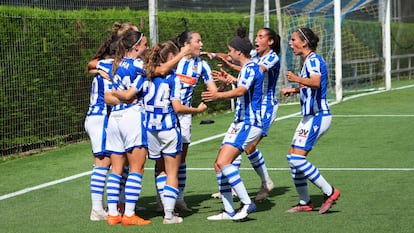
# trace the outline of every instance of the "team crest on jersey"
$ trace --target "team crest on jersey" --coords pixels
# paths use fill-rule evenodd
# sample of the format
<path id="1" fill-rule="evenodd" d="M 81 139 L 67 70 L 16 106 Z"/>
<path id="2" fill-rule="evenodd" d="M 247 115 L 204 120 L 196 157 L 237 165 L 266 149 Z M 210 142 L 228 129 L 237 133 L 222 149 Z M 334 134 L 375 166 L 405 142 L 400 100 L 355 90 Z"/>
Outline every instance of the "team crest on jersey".
<path id="1" fill-rule="evenodd" d="M 310 62 L 310 63 L 312 67 L 316 67 L 316 60 L 315 59 L 311 59 Z"/>

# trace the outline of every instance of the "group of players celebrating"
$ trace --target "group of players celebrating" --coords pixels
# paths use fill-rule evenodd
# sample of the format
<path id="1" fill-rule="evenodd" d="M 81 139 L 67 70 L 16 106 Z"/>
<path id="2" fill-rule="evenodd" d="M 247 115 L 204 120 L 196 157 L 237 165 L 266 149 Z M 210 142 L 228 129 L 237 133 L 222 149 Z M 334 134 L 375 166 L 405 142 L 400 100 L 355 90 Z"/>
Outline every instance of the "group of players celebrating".
<path id="1" fill-rule="evenodd" d="M 152 222 L 137 216 L 139 209 L 136 205 L 141 193 L 144 165 L 147 159 L 155 160 L 154 178 L 157 190 L 157 210 L 164 212 L 163 224 L 183 223 L 183 219 L 174 210 L 192 211 L 183 199 L 187 176 L 186 161 L 188 147 L 191 142 L 191 129 L 192 115 L 206 111 L 208 102 L 224 99 L 236 98 L 235 115 L 220 146 L 214 166 L 219 189 L 213 196 L 221 198 L 224 208 L 220 213 L 206 218 L 210 220 L 224 220 L 243 221 L 257 208 L 249 196 L 239 173 L 242 153 L 245 152 L 252 166 L 261 179 L 260 189 L 254 201 L 262 201 L 275 186 L 268 173 L 263 154 L 257 147 L 262 138 L 266 136 L 277 115 L 278 105 L 276 89 L 280 68 L 280 36 L 270 28 L 259 29 L 256 35 L 254 46 L 246 36 L 246 30 L 238 30 L 238 35 L 228 43 L 228 53 L 201 52 L 203 45 L 200 34 L 195 31 L 185 31 L 173 39 L 149 48 L 147 38 L 135 25 L 128 23 L 115 23 L 111 34 L 88 64 L 87 71 L 93 75 L 89 109 L 85 122 L 85 128 L 91 140 L 94 161 L 90 185 L 92 204 L 90 219 L 94 221 L 106 220 L 109 225 L 148 225 Z M 332 118 L 326 98 L 328 76 L 325 61 L 315 52 L 319 38 L 308 28 L 300 28 L 292 34 L 289 44 L 294 54 L 303 58 L 303 67 L 299 76 L 288 70 L 286 77 L 291 83 L 299 83 L 298 87 L 281 89 L 282 95 L 300 94 L 303 117 L 295 131 L 287 159 L 292 171 L 292 178 L 299 196 L 299 203 L 287 212 L 306 212 L 314 210 L 308 191 L 307 179 L 321 189 L 326 198 L 319 210 L 321 214 L 327 212 L 339 197 L 341 193 L 326 181 L 315 166 L 305 158 L 317 141 L 328 129 Z M 211 59 L 219 59 L 226 66 L 238 72 L 237 78 L 223 69 L 214 70 L 200 57 L 204 55 Z M 201 80 L 207 89 L 201 93 L 202 102 L 196 107 L 191 107 L 195 87 Z M 242 205 L 236 210 L 233 199 L 236 194 Z M 225 87 L 233 84 L 232 90 Z M 107 206 L 104 197 L 105 186 Z"/>

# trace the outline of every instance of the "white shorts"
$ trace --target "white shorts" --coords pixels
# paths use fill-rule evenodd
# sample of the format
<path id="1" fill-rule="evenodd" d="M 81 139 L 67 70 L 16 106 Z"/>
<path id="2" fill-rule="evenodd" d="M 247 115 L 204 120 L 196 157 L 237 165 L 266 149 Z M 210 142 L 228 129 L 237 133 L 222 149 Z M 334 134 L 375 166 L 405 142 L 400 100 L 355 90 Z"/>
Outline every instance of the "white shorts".
<path id="1" fill-rule="evenodd" d="M 268 106 L 264 105 L 262 105 L 262 110 L 261 108 L 262 116 L 262 121 L 263 127 L 262 132 L 262 136 L 265 137 L 267 136 L 267 133 L 273 123 L 276 119 L 278 111 L 278 104 L 274 105 L 269 104 Z"/>
<path id="2" fill-rule="evenodd" d="M 232 123 L 229 128 L 223 140 L 222 145 L 227 144 L 231 145 L 237 148 L 241 151 L 243 151 L 252 143 L 259 138 L 262 132 L 261 128 L 255 126 L 247 125 L 243 122 L 238 122 L 240 123 Z"/>
<path id="3" fill-rule="evenodd" d="M 179 124 L 180 124 L 182 141 L 183 144 L 187 144 L 191 143 L 191 131 L 192 119 L 192 115 L 190 114 L 178 114 Z"/>
<path id="4" fill-rule="evenodd" d="M 153 160 L 157 160 L 162 158 L 162 156 L 174 156 L 182 152 L 182 144 L 180 132 L 178 128 L 173 128 L 173 129 L 162 131 L 147 131 L 148 145 L 148 150 L 149 158 Z"/>
<path id="5" fill-rule="evenodd" d="M 302 149 L 306 151 L 311 151 L 313 147 L 321 136 L 328 131 L 332 120 L 332 115 L 315 114 L 317 115 L 312 115 L 304 116 L 297 127 L 292 141 L 292 147 Z"/>
<path id="6" fill-rule="evenodd" d="M 91 142 L 92 150 L 94 156 L 100 156 L 105 155 L 109 157 L 109 153 L 106 153 L 106 129 L 108 122 L 108 116 L 106 115 L 90 115 L 92 116 L 87 116 L 84 123 L 85 130 L 89 137 Z"/>
<path id="7" fill-rule="evenodd" d="M 116 111 L 111 113 L 109 119 L 107 130 L 107 140 L 106 149 L 111 153 L 118 154 L 122 154 L 130 151 L 134 148 L 140 148 L 148 146 L 147 141 L 147 136 L 145 128 L 143 124 L 144 118 L 145 116 L 143 110 L 143 106 L 135 105 L 124 110 Z"/>

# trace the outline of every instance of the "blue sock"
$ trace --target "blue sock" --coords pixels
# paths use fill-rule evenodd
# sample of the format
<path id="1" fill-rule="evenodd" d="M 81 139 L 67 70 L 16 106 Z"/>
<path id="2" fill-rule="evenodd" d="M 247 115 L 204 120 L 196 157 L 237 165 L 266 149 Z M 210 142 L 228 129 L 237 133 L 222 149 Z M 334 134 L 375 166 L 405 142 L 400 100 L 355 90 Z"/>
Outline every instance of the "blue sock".
<path id="1" fill-rule="evenodd" d="M 177 199 L 182 200 L 184 200 L 184 192 L 186 184 L 186 164 L 185 162 L 180 164 L 178 172 L 178 182 L 179 194 L 177 198 Z"/>

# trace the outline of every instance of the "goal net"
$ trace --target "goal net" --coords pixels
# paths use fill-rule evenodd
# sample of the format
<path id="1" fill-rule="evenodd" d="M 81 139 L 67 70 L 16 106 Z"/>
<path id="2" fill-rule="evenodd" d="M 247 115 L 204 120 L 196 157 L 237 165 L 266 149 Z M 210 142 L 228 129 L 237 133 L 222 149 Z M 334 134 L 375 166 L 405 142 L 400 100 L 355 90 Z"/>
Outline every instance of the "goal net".
<path id="1" fill-rule="evenodd" d="M 378 0 L 343 0 L 341 1 L 342 67 L 342 89 L 345 96 L 348 92 L 363 91 L 384 86 L 383 42 L 382 25 L 380 18 L 380 9 Z M 291 34 L 298 28 L 303 27 L 311 28 L 320 38 L 316 52 L 322 55 L 327 63 L 330 77 L 329 90 L 331 94 L 335 94 L 335 41 L 337 37 L 334 32 L 334 1 L 330 0 L 301 0 L 282 8 L 283 42 L 284 50 L 281 52 L 285 62 L 285 68 L 294 71 L 298 73 L 302 67 L 301 62 L 298 57 L 293 55 L 288 45 Z M 282 86 L 290 85 L 281 75 Z"/>

